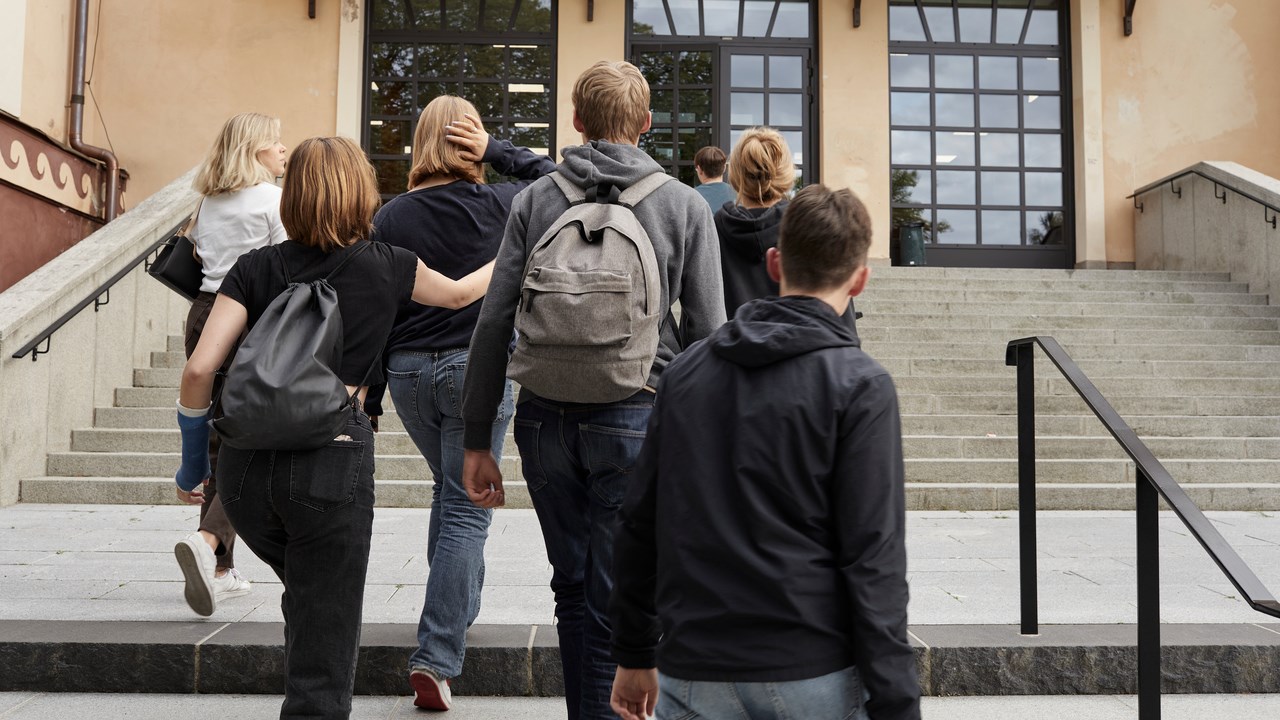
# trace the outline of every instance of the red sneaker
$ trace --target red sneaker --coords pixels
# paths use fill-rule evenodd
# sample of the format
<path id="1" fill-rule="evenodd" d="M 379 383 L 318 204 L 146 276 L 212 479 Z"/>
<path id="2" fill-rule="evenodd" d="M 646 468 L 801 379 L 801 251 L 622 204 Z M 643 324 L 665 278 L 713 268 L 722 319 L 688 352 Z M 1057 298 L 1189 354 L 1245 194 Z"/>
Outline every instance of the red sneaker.
<path id="1" fill-rule="evenodd" d="M 446 711 L 450 709 L 452 702 L 450 684 L 450 680 L 440 678 L 437 673 L 429 669 L 423 668 L 412 670 L 409 677 L 410 684 L 415 693 L 414 705 L 421 708 L 433 710 Z"/>

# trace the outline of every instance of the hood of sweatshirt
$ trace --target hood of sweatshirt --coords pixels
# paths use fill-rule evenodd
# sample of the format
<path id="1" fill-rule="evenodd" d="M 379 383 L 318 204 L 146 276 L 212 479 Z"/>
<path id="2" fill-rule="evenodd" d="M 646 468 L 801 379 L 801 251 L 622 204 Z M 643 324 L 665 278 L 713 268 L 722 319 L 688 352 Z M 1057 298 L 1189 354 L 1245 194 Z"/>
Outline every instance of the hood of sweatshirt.
<path id="1" fill-rule="evenodd" d="M 566 147 L 562 151 L 562 161 L 557 169 L 561 174 L 579 187 L 585 188 L 605 182 L 624 189 L 654 172 L 663 172 L 663 168 L 647 154 L 635 145 L 613 143 L 597 140 L 584 145 Z"/>
<path id="2" fill-rule="evenodd" d="M 755 300 L 740 307 L 733 319 L 716 330 L 708 340 L 714 353 L 725 360 L 744 367 L 762 367 L 814 351 L 834 347 L 860 347 L 860 341 L 853 327 L 822 300 L 807 296 L 785 296 Z"/>
<path id="3" fill-rule="evenodd" d="M 732 203 L 726 204 L 715 216 L 715 223 L 723 248 L 731 250 L 748 261 L 753 263 L 762 261 L 768 248 L 776 246 L 779 228 L 788 201 L 784 200 L 762 211 L 747 209 Z"/>

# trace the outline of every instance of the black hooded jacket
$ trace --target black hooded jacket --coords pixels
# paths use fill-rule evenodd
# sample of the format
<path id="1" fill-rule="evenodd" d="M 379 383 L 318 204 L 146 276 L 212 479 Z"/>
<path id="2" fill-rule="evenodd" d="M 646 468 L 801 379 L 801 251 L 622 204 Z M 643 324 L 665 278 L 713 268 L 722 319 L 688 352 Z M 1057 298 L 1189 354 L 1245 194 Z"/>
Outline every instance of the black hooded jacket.
<path id="1" fill-rule="evenodd" d="M 889 374 L 861 350 L 854 328 L 820 300 L 799 295 L 748 302 L 735 318 L 673 360 L 664 373 L 644 444 L 624 501 L 614 557 L 615 586 L 611 608 L 614 659 L 625 668 L 655 667 L 675 678 L 721 682 L 787 681 L 815 678 L 856 664 L 871 696 L 867 707 L 873 720 L 914 720 L 920 717 L 915 657 L 908 643 L 904 481 L 897 396 Z"/>
<path id="2" fill-rule="evenodd" d="M 779 285 L 768 277 L 764 257 L 768 249 L 777 245 L 782 216 L 788 203 L 784 200 L 768 208 L 746 208 L 733 203 L 727 203 L 715 213 L 714 219 L 721 250 L 720 254 L 727 317 L 732 317 L 740 306 L 754 299 L 779 295 Z"/>

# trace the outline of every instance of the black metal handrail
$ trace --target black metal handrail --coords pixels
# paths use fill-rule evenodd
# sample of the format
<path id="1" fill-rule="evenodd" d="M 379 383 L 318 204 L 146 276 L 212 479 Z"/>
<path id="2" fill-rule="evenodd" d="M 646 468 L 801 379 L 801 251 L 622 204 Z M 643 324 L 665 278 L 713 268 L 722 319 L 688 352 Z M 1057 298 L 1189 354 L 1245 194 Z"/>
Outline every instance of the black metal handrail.
<path id="1" fill-rule="evenodd" d="M 1264 212 L 1264 222 L 1270 224 L 1273 229 L 1277 228 L 1277 217 L 1280 213 L 1280 207 L 1275 205 L 1252 194 L 1227 185 L 1221 180 L 1195 169 L 1189 169 L 1183 172 L 1139 189 L 1125 199 L 1134 199 L 1134 207 L 1141 213 L 1145 212 L 1145 204 L 1138 201 L 1139 196 L 1168 185 L 1176 196 L 1181 200 L 1182 194 L 1182 187 L 1176 183 L 1184 178 L 1194 175 L 1206 179 L 1214 184 L 1214 196 L 1224 204 L 1227 200 L 1227 190 L 1231 192 L 1262 205 Z M 1267 209 L 1272 212 L 1268 217 Z M 1221 188 L 1223 193 L 1218 194 Z"/>
<path id="2" fill-rule="evenodd" d="M 51 337 L 72 318 L 93 303 L 95 312 L 110 302 L 110 289 L 140 264 L 145 262 L 171 237 L 180 230 L 185 223 L 185 219 L 172 229 L 96 288 L 70 309 L 64 313 L 11 356 L 16 360 L 30 353 L 34 363 L 40 355 L 48 353 L 51 345 Z M 43 343 L 44 349 L 39 348 Z"/>
<path id="3" fill-rule="evenodd" d="M 1010 341 L 1006 351 L 1006 365 L 1017 366 L 1018 441 L 1021 631 L 1028 636 L 1038 634 L 1038 605 L 1036 543 L 1036 501 L 1034 345 L 1041 348 L 1136 465 L 1138 632 L 1138 691 L 1140 720 L 1157 720 L 1160 716 L 1160 652 L 1158 498 L 1163 498 L 1247 602 L 1256 611 L 1280 618 L 1280 604 L 1206 516 L 1052 336 L 1033 336 Z"/>

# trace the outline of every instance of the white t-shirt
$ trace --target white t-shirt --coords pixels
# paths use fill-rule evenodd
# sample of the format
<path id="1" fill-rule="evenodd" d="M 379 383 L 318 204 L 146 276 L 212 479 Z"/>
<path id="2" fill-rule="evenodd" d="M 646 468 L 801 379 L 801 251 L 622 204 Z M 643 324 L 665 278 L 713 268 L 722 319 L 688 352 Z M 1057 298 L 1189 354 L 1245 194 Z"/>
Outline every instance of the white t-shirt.
<path id="1" fill-rule="evenodd" d="M 204 198 L 198 217 L 191 233 L 191 237 L 202 262 L 204 279 L 200 289 L 205 292 L 216 293 L 227 273 L 241 255 L 259 247 L 278 244 L 287 239 L 280 217 L 281 188 L 271 183 L 264 182 L 238 191 Z"/>

